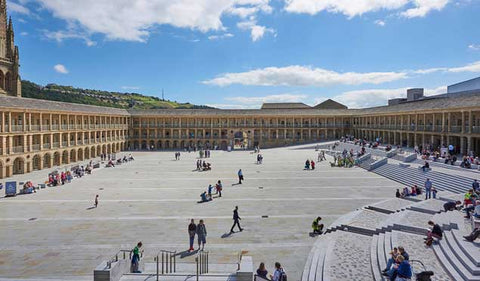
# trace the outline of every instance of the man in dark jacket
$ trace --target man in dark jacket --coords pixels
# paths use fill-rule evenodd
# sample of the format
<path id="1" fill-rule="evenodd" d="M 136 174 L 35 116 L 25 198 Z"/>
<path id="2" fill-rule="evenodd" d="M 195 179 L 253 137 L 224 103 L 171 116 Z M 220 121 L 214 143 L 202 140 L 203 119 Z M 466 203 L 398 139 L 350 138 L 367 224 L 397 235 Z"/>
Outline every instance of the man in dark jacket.
<path id="1" fill-rule="evenodd" d="M 243 230 L 240 225 L 239 220 L 241 220 L 241 219 L 238 214 L 238 207 L 237 205 L 233 211 L 233 216 L 234 224 L 232 226 L 230 233 L 234 233 L 234 227 L 237 226 L 238 226 L 239 230 L 242 231 L 243 231 Z"/>
<path id="2" fill-rule="evenodd" d="M 190 243 L 189 252 L 192 251 L 194 251 L 193 245 L 194 243 L 194 239 L 197 231 L 196 227 L 197 228 L 194 222 L 194 219 L 191 219 L 191 222 L 188 227 L 189 241 Z"/>

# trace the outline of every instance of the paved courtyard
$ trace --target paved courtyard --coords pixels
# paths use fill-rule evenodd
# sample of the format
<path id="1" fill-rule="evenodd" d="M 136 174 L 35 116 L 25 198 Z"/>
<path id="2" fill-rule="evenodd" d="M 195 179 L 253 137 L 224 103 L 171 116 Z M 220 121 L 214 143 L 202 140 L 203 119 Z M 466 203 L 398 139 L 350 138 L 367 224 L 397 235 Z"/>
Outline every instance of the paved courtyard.
<path id="1" fill-rule="evenodd" d="M 135 161 L 113 168 L 95 169 L 94 174 L 60 187 L 51 187 L 31 195 L 24 195 L 13 198 L 0 198 L 0 278 L 29 279 L 92 280 L 93 269 L 103 260 L 107 259 L 121 249 L 130 249 L 139 241 L 143 242 L 147 259 L 153 260 L 154 253 L 161 249 L 183 251 L 188 248 L 187 226 L 191 218 L 205 220 L 208 233 L 206 250 L 210 251 L 211 263 L 235 263 L 240 252 L 253 256 L 255 265 L 265 261 L 268 270 L 272 272 L 274 262 L 279 260 L 285 267 L 291 280 L 298 280 L 315 239 L 309 236 L 311 222 L 317 216 L 321 216 L 327 226 L 340 216 L 368 204 L 391 198 L 398 184 L 359 168 L 333 168 L 326 162 L 317 163 L 315 171 L 303 171 L 303 165 L 307 158 L 316 160 L 316 153 L 313 148 L 298 147 L 263 149 L 264 163 L 260 165 L 255 164 L 255 155 L 249 151 L 238 151 L 232 152 L 214 151 L 207 161 L 212 163 L 213 171 L 194 172 L 197 153 L 182 153 L 180 161 L 174 161 L 174 152 L 134 152 Z M 207 203 L 198 204 L 199 196 L 209 183 L 214 184 L 219 178 L 224 185 L 223 196 Z M 238 204 L 243 232 L 227 235 L 232 223 L 232 210 Z M 48 171 L 43 170 L 27 175 L 13 177 L 17 181 L 32 180 L 40 183 L 45 180 Z M 243 170 L 245 177 L 244 185 L 236 185 L 238 168 Z M 96 193 L 101 197 L 98 209 L 91 209 Z"/>

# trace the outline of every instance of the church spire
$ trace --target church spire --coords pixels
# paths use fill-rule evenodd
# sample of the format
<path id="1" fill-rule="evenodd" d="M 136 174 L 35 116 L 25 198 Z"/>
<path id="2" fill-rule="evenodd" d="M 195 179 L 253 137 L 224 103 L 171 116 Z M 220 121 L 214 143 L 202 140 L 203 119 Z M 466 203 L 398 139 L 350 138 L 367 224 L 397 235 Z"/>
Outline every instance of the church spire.
<path id="1" fill-rule="evenodd" d="M 11 17 L 10 16 L 8 24 L 6 37 L 7 41 L 6 43 L 7 51 L 7 57 L 12 58 L 13 58 L 14 54 L 15 45 L 14 42 L 14 34 L 13 25 Z"/>

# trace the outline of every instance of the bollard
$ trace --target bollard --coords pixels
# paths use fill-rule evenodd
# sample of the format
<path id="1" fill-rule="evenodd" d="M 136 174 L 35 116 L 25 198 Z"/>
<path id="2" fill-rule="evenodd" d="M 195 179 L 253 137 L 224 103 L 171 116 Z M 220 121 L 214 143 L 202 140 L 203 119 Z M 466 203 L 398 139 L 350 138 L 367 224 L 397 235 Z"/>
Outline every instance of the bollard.
<path id="1" fill-rule="evenodd" d="M 156 262 L 156 274 L 157 272 L 156 277 L 156 281 L 159 281 L 159 256 L 157 253 Z"/>

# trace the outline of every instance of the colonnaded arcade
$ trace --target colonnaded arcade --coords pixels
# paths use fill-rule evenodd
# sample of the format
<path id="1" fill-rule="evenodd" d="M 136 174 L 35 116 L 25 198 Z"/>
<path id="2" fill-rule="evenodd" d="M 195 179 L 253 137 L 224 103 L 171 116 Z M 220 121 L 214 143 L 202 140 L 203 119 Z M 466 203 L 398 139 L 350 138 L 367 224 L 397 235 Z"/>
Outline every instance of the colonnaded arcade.
<path id="1" fill-rule="evenodd" d="M 295 104 L 284 104 L 256 110 L 184 109 L 146 110 L 126 110 L 47 101 L 7 96 L 0 96 L 0 178 L 96 157 L 102 153 L 114 153 L 124 150 L 142 150 L 181 149 L 193 146 L 225 149 L 229 146 L 234 148 L 271 147 L 335 139 L 348 134 L 373 140 L 380 137 L 386 143 L 407 146 L 446 145 L 453 144 L 460 153 L 480 153 L 480 93 L 473 93 L 449 95 L 388 106 L 362 109 L 332 109 L 300 108 Z"/>

